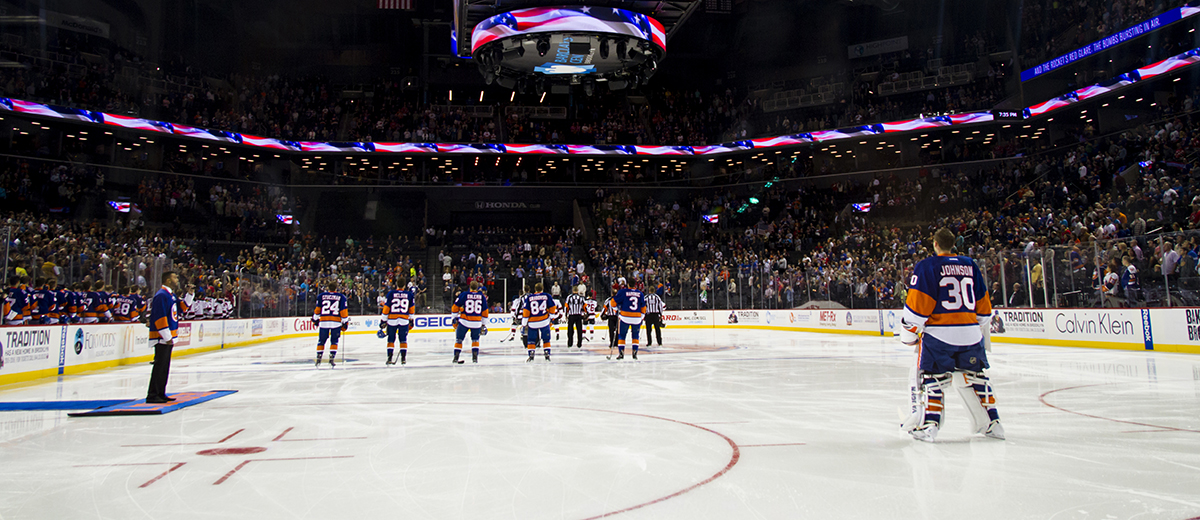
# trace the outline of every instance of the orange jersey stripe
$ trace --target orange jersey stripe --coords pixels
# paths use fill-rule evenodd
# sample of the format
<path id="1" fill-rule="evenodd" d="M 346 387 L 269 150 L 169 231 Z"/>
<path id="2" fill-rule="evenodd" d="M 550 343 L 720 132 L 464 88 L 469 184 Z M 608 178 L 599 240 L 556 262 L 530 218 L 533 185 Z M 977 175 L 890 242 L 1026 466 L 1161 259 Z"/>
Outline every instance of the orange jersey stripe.
<path id="1" fill-rule="evenodd" d="M 978 325 L 978 319 L 977 314 L 972 312 L 955 312 L 951 313 L 943 313 L 933 314 L 926 323 L 926 327 L 942 325 Z"/>
<path id="2" fill-rule="evenodd" d="M 908 290 L 906 304 L 912 311 L 923 316 L 929 316 L 933 314 L 937 306 L 936 300 L 928 294 L 916 289 Z"/>
<path id="3" fill-rule="evenodd" d="M 976 312 L 978 315 L 985 316 L 992 314 L 993 310 L 989 294 L 985 291 L 983 295 L 976 303 Z"/>

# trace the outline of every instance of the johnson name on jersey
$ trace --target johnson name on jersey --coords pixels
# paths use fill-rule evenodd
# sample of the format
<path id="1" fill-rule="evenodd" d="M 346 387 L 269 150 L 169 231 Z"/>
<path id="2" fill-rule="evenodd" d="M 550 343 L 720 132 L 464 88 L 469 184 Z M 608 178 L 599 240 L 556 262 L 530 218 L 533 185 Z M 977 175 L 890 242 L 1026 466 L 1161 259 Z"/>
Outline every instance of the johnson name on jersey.
<path id="1" fill-rule="evenodd" d="M 980 324 L 990 321 L 992 308 L 985 281 L 977 265 L 969 257 L 944 255 L 928 258 L 918 263 L 910 280 L 903 321 L 948 344 L 964 346 L 978 343 L 983 340 Z"/>

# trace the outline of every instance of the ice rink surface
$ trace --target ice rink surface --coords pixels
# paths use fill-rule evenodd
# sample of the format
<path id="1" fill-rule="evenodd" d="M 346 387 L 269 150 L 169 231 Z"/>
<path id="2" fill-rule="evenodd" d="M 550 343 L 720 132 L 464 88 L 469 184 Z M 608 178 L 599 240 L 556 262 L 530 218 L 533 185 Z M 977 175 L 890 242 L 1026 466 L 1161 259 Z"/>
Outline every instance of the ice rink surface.
<path id="1" fill-rule="evenodd" d="M 890 338 L 761 331 L 666 329 L 667 347 L 644 350 L 640 361 L 608 361 L 597 341 L 569 351 L 557 340 L 552 362 L 525 363 L 525 351 L 494 330 L 485 340 L 479 365 L 451 366 L 451 334 L 413 334 L 408 365 L 385 367 L 384 341 L 363 334 L 347 337 L 341 349 L 350 362 L 313 368 L 313 340 L 296 339 L 175 359 L 169 392 L 233 389 L 240 393 L 162 416 L 68 418 L 65 412 L 0 412 L 0 518 L 9 519 L 261 518 L 622 519 L 968 518 L 979 519 L 1189 519 L 1200 517 L 1200 357 L 1178 354 L 996 344 L 991 371 L 1007 441 L 971 436 L 960 398 L 948 395 L 947 420 L 937 444 L 919 443 L 898 432 L 899 413 L 906 405 L 911 349 Z M 150 366 L 141 364 L 0 390 L 0 401 L 81 400 L 144 397 Z"/>

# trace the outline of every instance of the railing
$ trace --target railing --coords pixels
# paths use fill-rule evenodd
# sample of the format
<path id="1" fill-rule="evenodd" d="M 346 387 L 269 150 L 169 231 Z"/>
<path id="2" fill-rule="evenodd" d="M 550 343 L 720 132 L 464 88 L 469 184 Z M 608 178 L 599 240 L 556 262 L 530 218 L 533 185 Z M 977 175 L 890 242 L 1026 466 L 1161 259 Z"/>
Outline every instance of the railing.
<path id="1" fill-rule="evenodd" d="M 985 271 L 994 305 L 1013 307 L 1078 308 L 1123 307 L 1167 307 L 1200 306 L 1200 274 L 1197 270 L 1196 247 L 1200 240 L 1200 229 L 1093 241 L 1076 245 L 1060 245 L 1017 250 L 990 252 L 978 260 Z"/>

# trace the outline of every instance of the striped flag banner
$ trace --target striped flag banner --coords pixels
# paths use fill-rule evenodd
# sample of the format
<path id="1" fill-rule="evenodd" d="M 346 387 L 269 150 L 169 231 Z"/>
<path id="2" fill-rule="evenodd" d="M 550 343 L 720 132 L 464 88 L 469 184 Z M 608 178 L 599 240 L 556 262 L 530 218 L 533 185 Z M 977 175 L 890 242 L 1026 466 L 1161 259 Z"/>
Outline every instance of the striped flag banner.
<path id="1" fill-rule="evenodd" d="M 410 10 L 414 9 L 413 4 L 414 0 L 378 0 L 378 9 L 391 9 Z"/>

